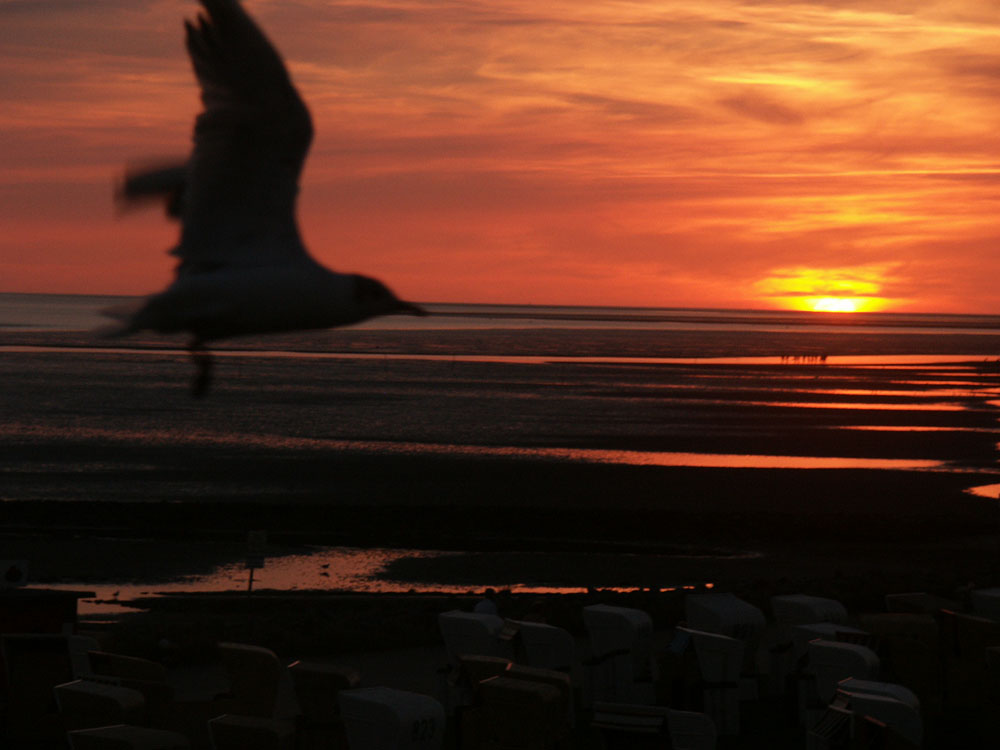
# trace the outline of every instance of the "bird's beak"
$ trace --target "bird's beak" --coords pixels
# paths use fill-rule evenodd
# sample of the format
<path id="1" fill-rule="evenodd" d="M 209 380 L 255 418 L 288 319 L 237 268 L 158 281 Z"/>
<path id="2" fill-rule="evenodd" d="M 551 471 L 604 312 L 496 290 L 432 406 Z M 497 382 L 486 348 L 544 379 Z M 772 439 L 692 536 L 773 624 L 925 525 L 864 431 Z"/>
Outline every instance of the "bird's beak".
<path id="1" fill-rule="evenodd" d="M 425 309 L 413 303 L 403 301 L 399 300 L 395 312 L 402 314 L 407 314 L 417 316 L 428 316 L 429 314 Z"/>

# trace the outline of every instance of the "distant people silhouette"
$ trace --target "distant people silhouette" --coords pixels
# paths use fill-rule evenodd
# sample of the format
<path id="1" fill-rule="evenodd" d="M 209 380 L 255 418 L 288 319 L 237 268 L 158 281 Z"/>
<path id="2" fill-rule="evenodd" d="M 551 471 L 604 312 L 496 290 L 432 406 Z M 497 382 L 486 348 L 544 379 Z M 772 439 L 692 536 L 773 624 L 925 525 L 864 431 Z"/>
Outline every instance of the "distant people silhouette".
<path id="1" fill-rule="evenodd" d="M 211 382 L 212 359 L 204 343 L 233 336 L 334 327 L 392 313 L 425 315 L 421 307 L 399 300 L 382 282 L 361 275 L 335 273 L 315 262 L 300 238 L 295 216 L 298 181 L 313 133 L 309 111 L 290 80 L 282 59 L 237 0 L 200 0 L 209 17 L 199 15 L 196 24 L 185 20 L 187 49 L 201 89 L 204 110 L 195 121 L 193 152 L 187 162 L 127 174 L 118 197 L 128 203 L 157 198 L 165 201 L 168 215 L 182 222 L 180 242 L 169 252 L 180 259 L 173 283 L 137 306 L 110 308 L 102 312 L 122 322 L 107 335 L 128 335 L 145 329 L 163 333 L 187 332 L 193 335 L 188 349 L 197 368 L 191 391 L 195 397 L 205 395 Z"/>

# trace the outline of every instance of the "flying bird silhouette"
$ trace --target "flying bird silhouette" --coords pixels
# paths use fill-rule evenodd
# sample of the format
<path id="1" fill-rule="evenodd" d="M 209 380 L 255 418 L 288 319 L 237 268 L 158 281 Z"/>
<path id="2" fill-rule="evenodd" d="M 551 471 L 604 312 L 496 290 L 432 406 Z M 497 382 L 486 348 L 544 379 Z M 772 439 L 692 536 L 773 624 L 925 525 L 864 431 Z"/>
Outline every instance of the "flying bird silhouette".
<path id="1" fill-rule="evenodd" d="M 336 273 L 315 262 L 301 240 L 295 216 L 298 182 L 313 134 L 310 113 L 293 84 L 279 54 L 237 0 L 200 0 L 208 16 L 200 14 L 195 23 L 185 20 L 187 49 L 200 87 L 204 109 L 195 120 L 193 151 L 187 162 L 127 173 L 117 195 L 124 204 L 154 199 L 164 200 L 168 215 L 181 223 L 180 241 L 169 253 L 179 258 L 173 282 L 162 292 L 146 298 L 137 306 L 102 311 L 121 322 L 109 335 L 127 335 L 143 330 L 165 333 L 187 332 L 193 335 L 188 349 L 197 368 L 192 387 L 194 396 L 205 395 L 211 381 L 212 359 L 205 342 L 236 336 L 335 327 L 391 313 L 425 315 L 423 308 L 397 298 L 381 281 L 361 275 Z"/>

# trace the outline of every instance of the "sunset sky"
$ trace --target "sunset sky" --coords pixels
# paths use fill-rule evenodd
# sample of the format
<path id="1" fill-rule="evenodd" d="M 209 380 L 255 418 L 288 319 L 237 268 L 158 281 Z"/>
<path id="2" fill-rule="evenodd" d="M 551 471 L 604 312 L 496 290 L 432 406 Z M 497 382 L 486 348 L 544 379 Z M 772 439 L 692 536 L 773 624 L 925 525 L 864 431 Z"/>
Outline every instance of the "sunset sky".
<path id="1" fill-rule="evenodd" d="M 421 301 L 917 311 L 1000 313 L 1000 4 L 992 0 L 890 0 L 593 2 L 589 0 L 384 0 L 247 0 L 245 4 L 283 54 L 313 116 L 317 134 L 304 175 L 299 208 L 303 236 L 317 259 L 337 270 L 364 272 L 381 278 L 403 297 Z M 111 189 L 127 164 L 186 155 L 200 101 L 183 45 L 182 20 L 198 11 L 194 0 L 0 0 L 0 291 L 141 294 L 168 284 L 174 262 L 164 254 L 178 233 L 158 210 L 117 215 Z"/>

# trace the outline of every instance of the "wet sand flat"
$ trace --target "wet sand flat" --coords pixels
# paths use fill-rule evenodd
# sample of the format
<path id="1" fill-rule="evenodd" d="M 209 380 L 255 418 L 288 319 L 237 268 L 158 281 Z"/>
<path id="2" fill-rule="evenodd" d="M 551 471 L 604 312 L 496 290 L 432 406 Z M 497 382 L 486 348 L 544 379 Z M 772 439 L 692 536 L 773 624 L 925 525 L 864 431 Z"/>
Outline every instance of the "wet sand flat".
<path id="1" fill-rule="evenodd" d="M 682 336 L 571 331 L 419 333 L 347 331 L 301 341 L 370 356 L 336 361 L 263 355 L 275 341 L 239 342 L 249 353 L 220 359 L 215 390 L 203 401 L 187 396 L 190 364 L 180 350 L 89 352 L 90 339 L 73 334 L 7 334 L 0 346 L 21 346 L 0 356 L 4 421 L 0 428 L 2 520 L 7 533 L 27 534 L 44 554 L 46 533 L 240 540 L 248 529 L 266 528 L 273 539 L 293 543 L 377 545 L 469 550 L 658 549 L 677 547 L 792 550 L 811 540 L 835 540 L 840 544 L 871 544 L 873 540 L 923 540 L 993 532 L 997 503 L 965 493 L 966 488 L 995 481 L 999 373 L 988 336 L 891 336 L 879 345 L 898 354 L 967 352 L 954 363 L 854 368 L 816 360 L 816 350 L 860 354 L 876 347 L 867 337 L 835 334 L 747 334 L 687 332 Z M 704 362 L 676 365 L 569 363 L 527 364 L 503 360 L 501 351 L 566 352 L 575 340 L 574 351 L 602 355 L 690 356 L 694 351 L 779 357 L 786 359 L 737 366 Z M 783 457 L 790 469 L 655 464 L 656 456 L 682 454 Z M 378 353 L 407 351 L 495 353 L 496 361 L 383 359 Z M 805 457 L 874 460 L 867 468 L 804 468 L 794 462 Z M 918 469 L 891 464 L 908 461 L 938 464 Z"/>

